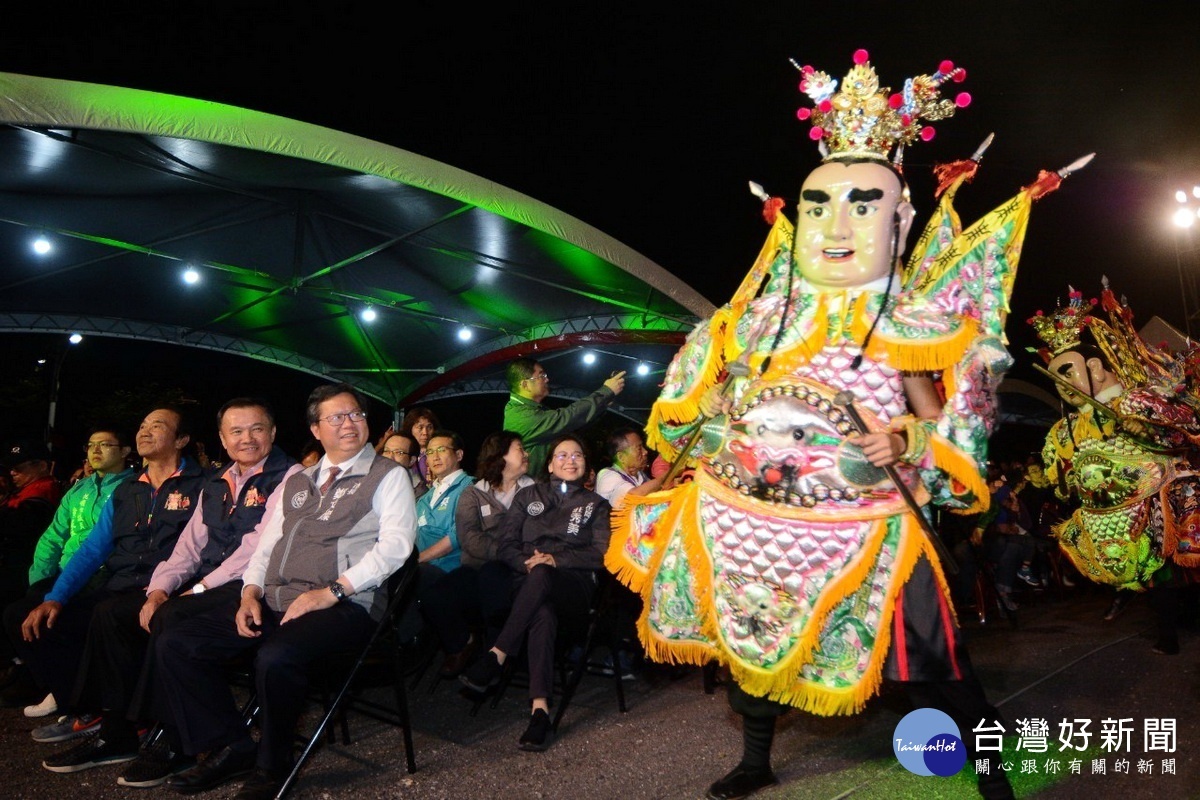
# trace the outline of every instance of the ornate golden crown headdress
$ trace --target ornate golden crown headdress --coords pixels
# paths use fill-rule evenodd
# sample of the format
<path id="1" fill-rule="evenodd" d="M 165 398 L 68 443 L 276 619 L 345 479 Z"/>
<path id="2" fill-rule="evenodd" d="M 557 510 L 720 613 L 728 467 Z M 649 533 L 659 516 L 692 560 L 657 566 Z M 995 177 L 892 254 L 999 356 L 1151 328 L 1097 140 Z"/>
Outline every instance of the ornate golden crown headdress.
<path id="1" fill-rule="evenodd" d="M 1096 301 L 1084 301 L 1082 293 L 1069 287 L 1068 304 L 1057 306 L 1051 315 L 1047 316 L 1040 310 L 1027 321 L 1035 330 L 1038 336 L 1048 347 L 1038 351 L 1047 363 L 1059 354 L 1081 346 L 1081 333 L 1088 322 L 1090 313 Z"/>
<path id="2" fill-rule="evenodd" d="M 854 66 L 845 77 L 839 92 L 837 82 L 826 73 L 792 62 L 802 74 L 800 88 L 815 104 L 815 109 L 801 108 L 797 113 L 798 119 L 811 121 L 810 139 L 823 141 L 823 161 L 851 157 L 865 157 L 887 160 L 895 147 L 894 163 L 901 163 L 904 146 L 919 138 L 926 141 L 933 138 L 934 128 L 920 125 L 921 120 L 936 121 L 952 116 L 957 108 L 968 106 L 972 97 L 967 93 L 960 93 L 953 101 L 939 98 L 939 88 L 947 81 L 962 82 L 967 72 L 944 60 L 933 75 L 922 75 L 906 80 L 902 92 L 891 93 L 889 88 L 881 87 L 866 50 L 860 49 L 853 54 Z"/>

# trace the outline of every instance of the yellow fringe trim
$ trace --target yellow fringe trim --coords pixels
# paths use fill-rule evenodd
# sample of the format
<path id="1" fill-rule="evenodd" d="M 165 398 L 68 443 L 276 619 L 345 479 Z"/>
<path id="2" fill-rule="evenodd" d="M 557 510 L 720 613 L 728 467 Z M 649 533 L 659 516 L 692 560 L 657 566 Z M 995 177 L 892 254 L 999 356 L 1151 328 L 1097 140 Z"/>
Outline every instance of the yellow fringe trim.
<path id="1" fill-rule="evenodd" d="M 990 507 L 990 493 L 974 459 L 943 437 L 933 431 L 929 438 L 929 448 L 932 453 L 935 465 L 965 487 L 975 498 L 974 505 L 957 513 L 982 513 Z"/>
<path id="2" fill-rule="evenodd" d="M 879 336 L 885 346 L 890 365 L 897 369 L 907 372 L 928 372 L 949 370 L 959 363 L 968 346 L 978 336 L 978 323 L 973 319 L 964 319 L 958 330 L 940 339 L 903 340 Z"/>
<path id="3" fill-rule="evenodd" d="M 1183 568 L 1191 568 L 1200 567 L 1200 554 L 1181 554 L 1177 552 L 1171 556 L 1171 560 L 1177 565 Z"/>
<path id="4" fill-rule="evenodd" d="M 868 519 L 863 546 L 836 578 L 824 587 L 797 642 L 787 658 L 768 671 L 733 656 L 724 645 L 716 617 L 712 559 L 701 531 L 699 506 L 700 486 L 695 482 L 645 497 L 629 497 L 613 514 L 614 537 L 604 563 L 624 583 L 641 596 L 644 606 L 636 625 L 647 656 L 660 663 L 703 665 L 714 659 L 728 666 L 735 679 L 747 692 L 825 716 L 858 713 L 878 691 L 890 646 L 897 591 L 908 579 L 922 554 L 930 560 L 938 584 L 945 597 L 952 596 L 941 565 L 913 515 L 902 514 L 897 557 L 891 569 L 875 645 L 866 671 L 855 686 L 835 690 L 805 681 L 800 675 L 803 665 L 810 662 L 830 613 L 871 577 L 887 531 L 888 518 Z M 675 536 L 689 562 L 690 590 L 697 602 L 698 637 L 690 641 L 665 639 L 652 627 L 650 616 L 653 581 Z M 630 562 L 624 552 L 624 543 L 637 532 L 630 530 L 636 505 L 669 502 L 670 507 L 658 521 L 657 530 L 662 533 L 644 570 Z"/>
<path id="5" fill-rule="evenodd" d="M 762 377 L 766 379 L 776 379 L 792 375 L 802 366 L 810 363 L 814 356 L 824 348 L 828 341 L 828 314 L 823 302 L 817 306 L 809 326 L 810 332 L 807 337 L 774 354 L 768 371 Z M 752 357 L 750 367 L 755 371 L 759 370 L 766 354 L 760 353 Z"/>
<path id="6" fill-rule="evenodd" d="M 668 490 L 659 491 L 643 496 L 626 495 L 622 502 L 610 512 L 611 537 L 604 559 L 605 567 L 620 581 L 635 593 L 642 594 L 650 577 L 654 575 L 685 506 L 694 501 L 687 496 L 696 493 L 694 482 L 688 482 Z M 640 533 L 635 527 L 634 509 L 640 505 L 667 505 L 656 526 L 656 533 L 660 535 L 653 543 L 652 552 L 644 567 L 631 559 L 626 553 L 625 546 L 632 539 L 640 539 Z"/>
<path id="7" fill-rule="evenodd" d="M 923 544 L 923 537 L 910 513 L 901 517 L 900 543 L 881 611 L 876 640 L 866 671 L 856 685 L 840 689 L 832 689 L 806 681 L 799 676 L 800 668 L 809 660 L 815 643 L 802 655 L 799 649 L 778 667 L 773 676 L 735 662 L 730 664 L 731 673 L 748 693 L 769 698 L 823 716 L 846 715 L 860 712 L 871 698 L 877 694 L 882 681 L 882 673 L 891 644 L 892 624 L 898 590 L 909 578 L 921 554 L 929 548 Z M 874 563 L 873 559 L 864 566 L 855 563 L 852 572 L 858 576 L 858 585 L 849 586 L 839 585 L 838 590 L 843 595 L 836 601 L 824 602 L 829 589 L 823 590 L 821 600 L 814 610 L 814 620 L 818 608 L 822 611 L 821 628 L 817 628 L 818 634 L 834 604 L 850 594 L 865 580 Z M 872 549 L 877 554 L 883 535 L 878 535 Z M 881 520 L 877 525 L 886 526 L 886 520 Z M 877 528 L 871 534 L 875 535 L 883 529 Z"/>

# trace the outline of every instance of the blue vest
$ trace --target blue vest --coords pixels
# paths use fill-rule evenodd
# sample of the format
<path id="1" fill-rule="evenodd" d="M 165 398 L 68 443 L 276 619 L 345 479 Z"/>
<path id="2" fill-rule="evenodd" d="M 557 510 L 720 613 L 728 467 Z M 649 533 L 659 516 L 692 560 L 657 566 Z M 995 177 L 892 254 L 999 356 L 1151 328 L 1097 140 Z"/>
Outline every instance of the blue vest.
<path id="1" fill-rule="evenodd" d="M 239 547 L 243 536 L 253 531 L 264 515 L 268 497 L 283 479 L 287 471 L 295 463 L 281 448 L 273 447 L 260 472 L 245 481 L 237 498 L 232 496 L 229 483 L 224 477 L 233 464 L 210 478 L 205 485 L 202 500 L 202 519 L 208 531 L 208 539 L 201 553 L 197 579 L 208 575 Z"/>
<path id="2" fill-rule="evenodd" d="M 106 589 L 120 591 L 147 586 L 154 568 L 170 556 L 180 534 L 194 512 L 199 493 L 206 479 L 200 467 L 186 458 L 179 474 L 165 480 L 156 493 L 151 485 L 133 476 L 116 488 L 109 501 L 113 504 L 113 549 L 105 564 L 110 574 Z"/>

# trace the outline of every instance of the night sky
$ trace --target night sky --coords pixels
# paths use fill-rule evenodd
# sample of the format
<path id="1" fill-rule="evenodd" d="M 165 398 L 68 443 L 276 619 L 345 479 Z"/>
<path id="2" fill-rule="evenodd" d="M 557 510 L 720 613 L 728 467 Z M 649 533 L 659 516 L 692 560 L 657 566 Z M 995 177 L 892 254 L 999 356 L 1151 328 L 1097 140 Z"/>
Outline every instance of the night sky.
<path id="1" fill-rule="evenodd" d="M 1035 178 L 1039 169 L 1056 169 L 1091 151 L 1095 162 L 1034 207 L 1008 329 L 1019 364 L 1013 375 L 1032 378 L 1025 347 L 1035 343 L 1023 319 L 1065 295 L 1068 282 L 1094 295 L 1105 273 L 1143 321 L 1156 314 L 1183 329 L 1180 273 L 1200 270 L 1190 236 L 1171 225 L 1175 189 L 1200 183 L 1195 49 L 1200 27 L 1184 4 L 1044 0 L 1002 3 L 708 4 L 512 4 L 469 11 L 459 4 L 391 4 L 329 4 L 291 13 L 286 5 L 239 4 L 237 14 L 212 15 L 205 3 L 158 4 L 152 11 L 57 12 L 52 20 L 22 9 L 7 22 L 0 70 L 179 94 L 241 106 L 354 133 L 433 158 L 529 195 L 623 241 L 720 304 L 733 292 L 767 232 L 747 180 L 791 200 L 818 156 L 795 112 L 803 100 L 790 57 L 842 78 L 856 48 L 867 48 L 883 83 L 897 89 L 911 75 L 932 72 L 944 58 L 966 67 L 973 104 L 937 127 L 934 141 L 910 148 L 905 162 L 920 223 L 933 205 L 929 172 L 934 163 L 966 157 L 990 131 L 997 136 L 974 183 L 960 191 L 959 208 L 967 224 Z"/>

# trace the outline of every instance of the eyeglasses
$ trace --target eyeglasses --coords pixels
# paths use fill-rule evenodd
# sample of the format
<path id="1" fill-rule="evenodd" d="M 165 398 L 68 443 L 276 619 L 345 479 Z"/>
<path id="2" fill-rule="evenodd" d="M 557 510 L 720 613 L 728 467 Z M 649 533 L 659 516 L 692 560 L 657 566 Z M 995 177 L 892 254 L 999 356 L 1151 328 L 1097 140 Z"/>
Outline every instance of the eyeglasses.
<path id="1" fill-rule="evenodd" d="M 533 375 L 525 380 L 540 381 L 549 382 L 549 377 L 548 373 L 542 373 L 540 374 Z"/>
<path id="2" fill-rule="evenodd" d="M 437 446 L 439 447 L 424 449 L 424 453 L 427 457 L 437 455 L 441 455 L 448 452 L 453 452 L 454 448 L 447 446 Z"/>
<path id="3" fill-rule="evenodd" d="M 341 427 L 347 418 L 356 423 L 364 421 L 367 417 L 367 412 L 359 410 L 354 411 L 332 414 L 318 419 L 320 419 L 326 422 L 332 427 L 336 428 Z"/>
<path id="4" fill-rule="evenodd" d="M 573 461 L 583 461 L 585 458 L 584 454 L 580 453 L 555 453 L 553 456 L 554 460 L 558 462 Z"/>
<path id="5" fill-rule="evenodd" d="M 408 458 L 412 459 L 413 455 L 409 451 L 401 449 L 384 449 L 381 453 L 385 456 L 395 456 Z"/>
<path id="6" fill-rule="evenodd" d="M 121 447 L 120 443 L 106 442 L 89 442 L 84 445 L 83 449 L 86 454 L 94 450 L 108 450 Z"/>

